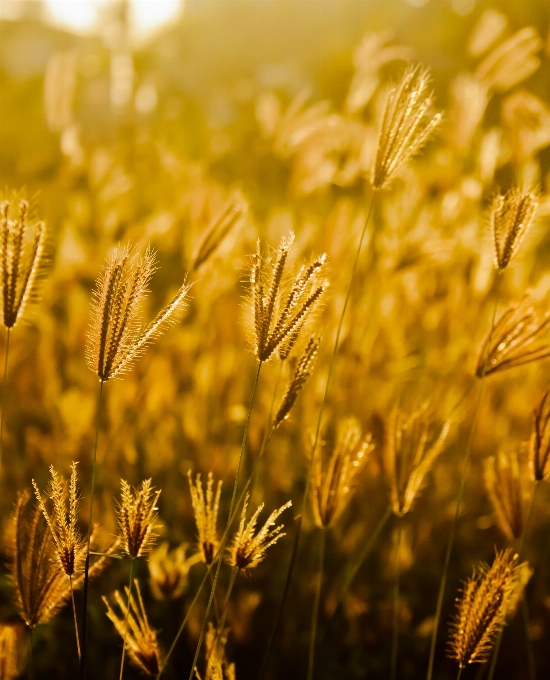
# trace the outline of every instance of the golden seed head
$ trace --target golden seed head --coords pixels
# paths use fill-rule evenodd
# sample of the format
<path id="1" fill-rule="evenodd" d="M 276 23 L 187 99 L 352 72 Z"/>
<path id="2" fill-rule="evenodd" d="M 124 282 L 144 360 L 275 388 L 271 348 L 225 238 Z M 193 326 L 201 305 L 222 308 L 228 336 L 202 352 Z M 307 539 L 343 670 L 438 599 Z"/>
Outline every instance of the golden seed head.
<path id="1" fill-rule="evenodd" d="M 429 90 L 430 78 L 428 70 L 421 65 L 408 67 L 399 84 L 391 87 L 388 93 L 382 117 L 379 123 L 377 146 L 371 178 L 372 186 L 377 189 L 387 186 L 399 170 L 408 160 L 419 152 L 433 131 L 439 124 L 442 117 L 440 113 L 433 114 L 431 110 L 434 99 L 433 92 Z"/>
<path id="2" fill-rule="evenodd" d="M 287 239 L 283 238 L 278 248 L 273 255 L 266 257 L 261 254 L 259 241 L 256 253 L 253 257 L 250 278 L 249 307 L 252 313 L 252 321 L 251 343 L 254 353 L 261 362 L 267 361 L 278 353 L 280 359 L 286 359 L 304 331 L 327 287 L 326 281 L 322 281 L 320 276 L 325 264 L 325 255 L 312 261 L 311 265 L 301 267 L 297 275 L 286 274 L 285 269 L 294 237 L 292 233 Z"/>
<path id="3" fill-rule="evenodd" d="M 96 283 L 92 308 L 92 320 L 87 338 L 87 365 L 102 381 L 106 381 L 128 370 L 133 362 L 143 353 L 148 345 L 169 325 L 176 322 L 181 311 L 184 299 L 189 289 L 189 285 L 183 284 L 178 292 L 169 304 L 161 310 L 155 319 L 143 330 L 140 316 L 141 304 L 147 295 L 149 282 L 155 270 L 155 255 L 149 247 L 139 260 L 129 248 L 125 247 L 114 250 Z"/>
<path id="4" fill-rule="evenodd" d="M 115 611 L 106 597 L 102 598 L 107 607 L 107 616 L 113 623 L 117 631 L 125 642 L 126 649 L 133 664 L 149 676 L 157 676 L 162 665 L 161 656 L 156 631 L 150 627 L 147 617 L 138 581 L 134 579 L 134 587 L 128 606 L 127 602 L 129 593 L 128 587 L 125 588 L 125 598 L 119 591 L 115 591 L 113 597 L 120 610 L 120 614 Z M 137 593 L 137 602 L 134 594 Z"/>
<path id="5" fill-rule="evenodd" d="M 522 481 L 517 454 L 513 452 L 504 453 L 500 452 L 498 456 L 491 456 L 484 461 L 484 474 L 486 487 L 493 507 L 499 528 L 510 542 L 519 539 L 522 535 L 524 526 L 523 505 L 523 494 Z"/>
<path id="6" fill-rule="evenodd" d="M 54 546 L 55 554 L 59 567 L 67 576 L 71 576 L 83 566 L 85 544 L 77 525 L 78 507 L 80 499 L 77 484 L 76 464 L 74 461 L 71 466 L 71 475 L 68 490 L 63 478 L 58 475 L 54 468 L 50 466 L 51 479 L 46 493 L 53 505 L 53 513 L 50 515 L 42 498 L 39 488 L 33 479 L 32 483 L 39 506 L 49 527 Z M 68 508 L 65 507 L 68 494 Z"/>
<path id="7" fill-rule="evenodd" d="M 549 395 L 550 391 L 546 391 L 534 412 L 534 416 L 530 444 L 530 467 L 534 480 L 538 482 L 550 478 L 550 402 Z"/>
<path id="8" fill-rule="evenodd" d="M 179 598 L 187 588 L 189 570 L 200 558 L 198 554 L 186 559 L 188 546 L 185 542 L 170 552 L 168 542 L 164 542 L 151 552 L 148 562 L 151 588 L 154 596 L 160 600 L 171 600 Z"/>
<path id="9" fill-rule="evenodd" d="M 13 528 L 9 548 L 11 559 L 10 565 L 11 577 L 14 586 L 16 605 L 21 617 L 28 627 L 33 628 L 40 623 L 45 623 L 59 611 L 70 597 L 71 591 L 71 583 L 64 571 L 59 567 L 58 558 L 52 554 L 52 534 L 42 511 L 38 503 L 30 517 L 25 514 L 25 507 L 29 499 L 29 494 L 25 492 L 18 495 L 13 522 Z M 92 578 L 100 573 L 107 564 L 107 557 L 102 557 L 90 566 L 89 577 Z M 87 545 L 81 542 L 77 548 L 74 561 L 76 565 L 84 563 Z M 71 578 L 73 589 L 79 588 L 85 578 L 82 571 Z M 95 530 L 90 540 L 94 542 Z"/>
<path id="10" fill-rule="evenodd" d="M 489 219 L 494 243 L 494 259 L 495 267 L 499 270 L 504 270 L 509 264 L 516 253 L 523 239 L 533 223 L 537 209 L 539 200 L 538 192 L 513 188 L 503 195 L 499 194 L 494 198 L 491 206 Z"/>
<path id="11" fill-rule="evenodd" d="M 210 622 L 205 637 L 206 666 L 204 680 L 236 680 L 235 667 L 234 663 L 228 663 L 225 649 L 230 628 L 225 628 L 223 632 L 218 631 Z M 203 680 L 195 666 L 195 675 L 198 680 Z"/>
<path id="12" fill-rule="evenodd" d="M 217 537 L 216 525 L 219 508 L 222 481 L 218 481 L 215 494 L 213 490 L 214 480 L 212 472 L 209 473 L 205 494 L 201 480 L 201 474 L 197 474 L 194 484 L 189 470 L 188 477 L 192 503 L 198 534 L 198 553 L 205 564 L 209 565 L 214 561 L 220 542 Z"/>
<path id="13" fill-rule="evenodd" d="M 293 502 L 290 501 L 271 513 L 264 525 L 255 536 L 255 529 L 258 517 L 265 505 L 261 504 L 245 526 L 249 495 L 247 493 L 243 506 L 239 527 L 229 551 L 228 563 L 242 572 L 255 567 L 265 558 L 265 554 L 268 548 L 273 545 L 285 534 L 281 532 L 284 527 L 280 525 L 272 529 L 277 519 L 285 509 L 290 508 Z"/>
<path id="14" fill-rule="evenodd" d="M 12 329 L 23 315 L 25 308 L 36 291 L 36 282 L 43 266 L 45 241 L 45 224 L 41 221 L 32 226 L 28 224 L 29 206 L 28 201 L 22 200 L 15 207 L 7 200 L 0 203 L 0 319 L 5 328 Z"/>
<path id="15" fill-rule="evenodd" d="M 272 425 L 274 430 L 287 418 L 297 398 L 298 394 L 303 387 L 311 373 L 319 349 L 321 338 L 311 338 L 303 352 L 295 365 L 292 378 L 289 383 L 273 420 Z"/>
<path id="16" fill-rule="evenodd" d="M 322 528 L 327 528 L 333 525 L 345 508 L 351 497 L 353 489 L 353 482 L 364 466 L 370 454 L 374 448 L 370 434 L 362 438 L 360 428 L 353 419 L 346 419 L 339 429 L 327 466 L 323 465 L 323 454 L 325 445 L 318 447 L 313 465 L 311 493 L 315 523 Z"/>
<path id="17" fill-rule="evenodd" d="M 540 313 L 534 305 L 529 294 L 526 294 L 519 303 L 514 303 L 503 313 L 485 339 L 479 355 L 475 376 L 480 377 L 546 358 L 550 355 L 550 344 L 544 344 L 532 345 L 550 326 L 550 312 Z"/>
<path id="18" fill-rule="evenodd" d="M 155 542 L 157 535 L 154 531 L 158 508 L 156 506 L 161 490 L 154 491 L 151 479 L 147 479 L 137 488 L 132 491 L 131 487 L 125 480 L 121 480 L 121 501 L 117 503 L 117 514 L 119 526 L 119 536 L 126 554 L 133 558 L 141 557 L 150 551 Z"/>
<path id="19" fill-rule="evenodd" d="M 450 427 L 450 421 L 445 422 L 438 435 L 432 431 L 432 423 L 428 414 L 428 405 L 426 404 L 408 416 L 395 407 L 391 415 L 386 437 L 383 455 L 384 468 L 390 485 L 391 504 L 394 513 L 400 517 L 409 512 L 414 500 L 421 490 L 427 474 L 431 469 L 444 446 Z"/>
<path id="20" fill-rule="evenodd" d="M 457 601 L 457 611 L 450 626 L 451 630 L 447 653 L 449 657 L 457 660 L 461 669 L 469 664 L 486 662 L 498 634 L 504 622 L 510 598 L 517 585 L 519 571 L 522 565 L 516 565 L 517 555 L 513 555 L 511 550 L 497 552 L 491 568 L 483 562 L 465 584 Z"/>

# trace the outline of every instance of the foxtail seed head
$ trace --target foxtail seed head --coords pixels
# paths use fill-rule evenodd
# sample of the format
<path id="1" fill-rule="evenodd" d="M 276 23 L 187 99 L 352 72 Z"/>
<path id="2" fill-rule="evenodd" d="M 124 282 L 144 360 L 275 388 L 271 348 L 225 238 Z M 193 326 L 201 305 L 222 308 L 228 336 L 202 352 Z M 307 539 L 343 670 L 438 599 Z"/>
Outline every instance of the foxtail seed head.
<path id="1" fill-rule="evenodd" d="M 216 527 L 219 508 L 222 481 L 218 481 L 215 494 L 213 490 L 214 480 L 212 472 L 209 473 L 205 494 L 201 480 L 201 474 L 197 474 L 195 482 L 193 482 L 191 472 L 188 470 L 188 477 L 192 503 L 197 528 L 198 548 L 199 555 L 204 563 L 209 565 L 213 562 L 219 547 L 220 541 L 218 540 Z"/>
<path id="2" fill-rule="evenodd" d="M 549 397 L 550 391 L 546 391 L 539 404 L 535 410 L 530 443 L 530 465 L 534 480 L 538 482 L 547 479 L 550 475 L 550 401 Z"/>
<path id="3" fill-rule="evenodd" d="M 119 527 L 119 535 L 125 553 L 132 558 L 140 557 L 148 553 L 155 542 L 157 535 L 154 531 L 158 508 L 156 504 L 161 491 L 154 491 L 151 479 L 146 479 L 134 492 L 125 480 L 121 480 L 121 501 L 117 503 L 117 512 Z"/>
<path id="4" fill-rule="evenodd" d="M 504 453 L 500 452 L 498 456 L 491 456 L 484 461 L 484 473 L 486 486 L 495 514 L 499 528 L 511 543 L 520 538 L 523 532 L 524 526 L 522 481 L 517 454 L 513 452 Z"/>
<path id="5" fill-rule="evenodd" d="M 534 220 L 538 205 L 538 192 L 513 188 L 503 195 L 499 193 L 493 200 L 489 216 L 494 245 L 494 259 L 495 267 L 499 270 L 504 270 L 510 263 Z"/>

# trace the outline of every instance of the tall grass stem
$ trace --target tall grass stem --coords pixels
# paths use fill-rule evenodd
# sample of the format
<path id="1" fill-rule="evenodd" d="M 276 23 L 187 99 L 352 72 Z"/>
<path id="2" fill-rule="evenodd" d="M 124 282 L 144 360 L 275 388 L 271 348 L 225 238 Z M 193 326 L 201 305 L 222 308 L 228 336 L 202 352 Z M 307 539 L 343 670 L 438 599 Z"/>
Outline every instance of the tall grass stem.
<path id="1" fill-rule="evenodd" d="M 322 528 L 321 533 L 319 559 L 318 574 L 312 618 L 309 649 L 308 665 L 307 680 L 313 680 L 317 628 L 318 624 L 319 610 L 322 589 L 324 566 L 325 553 L 326 535 L 327 528 Z"/>
<path id="2" fill-rule="evenodd" d="M 71 594 L 73 613 L 75 629 L 76 640 L 78 656 L 80 662 L 81 654 L 80 641 L 79 636 L 77 616 L 75 602 L 72 575 L 69 576 L 70 582 Z"/>
<path id="3" fill-rule="evenodd" d="M 395 547 L 395 578 L 393 598 L 393 620 L 392 643 L 390 674 L 390 680 L 396 680 L 397 674 L 398 647 L 399 629 L 399 608 L 400 586 L 400 554 L 402 527 L 402 519 L 398 517 Z"/>
<path id="4" fill-rule="evenodd" d="M 126 642 L 128 633 L 129 619 L 130 610 L 131 604 L 131 596 L 132 586 L 133 572 L 134 560 L 132 557 L 130 560 L 130 569 L 129 584 L 127 604 L 127 608 L 125 626 L 125 631 L 123 641 L 123 646 L 121 658 L 120 672 L 119 676 L 119 680 L 122 680 L 123 676 L 125 654 L 126 648 Z"/>

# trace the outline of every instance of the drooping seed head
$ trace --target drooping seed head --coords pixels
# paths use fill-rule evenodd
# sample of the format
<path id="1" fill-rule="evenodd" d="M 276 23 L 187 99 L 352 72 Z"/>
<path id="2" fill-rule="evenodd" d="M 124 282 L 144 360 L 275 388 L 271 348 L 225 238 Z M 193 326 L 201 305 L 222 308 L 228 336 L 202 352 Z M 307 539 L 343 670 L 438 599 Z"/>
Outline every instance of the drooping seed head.
<path id="1" fill-rule="evenodd" d="M 198 553 L 205 564 L 210 565 L 213 561 L 220 545 L 217 535 L 216 525 L 219 508 L 222 481 L 218 481 L 215 494 L 213 490 L 214 480 L 212 472 L 209 473 L 205 494 L 201 480 L 201 475 L 197 474 L 194 484 L 189 470 L 188 477 L 192 503 L 198 535 Z"/>
<path id="2" fill-rule="evenodd" d="M 157 509 L 156 504 L 161 491 L 154 491 L 151 479 L 147 479 L 136 489 L 132 490 L 130 486 L 125 480 L 121 480 L 121 500 L 117 504 L 117 514 L 119 526 L 119 535 L 125 553 L 132 558 L 140 557 L 148 553 L 155 542 L 157 535 L 154 531 L 157 517 Z"/>
<path id="3" fill-rule="evenodd" d="M 17 206 L 6 200 L 0 203 L 0 319 L 5 328 L 12 329 L 21 318 L 27 305 L 36 292 L 37 279 L 43 266 L 46 230 L 45 223 L 41 221 L 32 226 L 28 223 L 29 203 L 22 199 Z"/>
<path id="4" fill-rule="evenodd" d="M 228 563 L 242 572 L 255 567 L 264 559 L 268 548 L 273 545 L 286 534 L 282 533 L 283 525 L 272 528 L 283 511 L 292 505 L 291 501 L 271 513 L 264 525 L 255 536 L 255 529 L 258 517 L 265 505 L 261 504 L 245 526 L 249 495 L 247 493 L 243 506 L 239 527 L 229 551 Z"/>
<path id="5" fill-rule="evenodd" d="M 463 587 L 460 597 L 456 600 L 457 610 L 450 627 L 451 631 L 447 652 L 449 657 L 457 660 L 461 669 L 469 664 L 486 662 L 499 632 L 504 622 L 510 598 L 517 584 L 520 565 L 516 565 L 517 555 L 513 555 L 510 549 L 501 552 L 497 552 L 492 566 L 482 563 Z"/>
<path id="6" fill-rule="evenodd" d="M 382 188 L 388 185 L 402 166 L 412 157 L 418 153 L 441 120 L 441 113 L 431 113 L 434 97 L 430 88 L 430 78 L 428 70 L 421 65 L 408 67 L 399 84 L 391 87 L 388 93 L 383 114 L 378 126 L 378 139 L 371 179 L 372 186 L 376 189 Z"/>
<path id="7" fill-rule="evenodd" d="M 513 188 L 503 195 L 499 193 L 493 200 L 489 215 L 490 225 L 493 237 L 494 247 L 494 259 L 495 267 L 499 270 L 504 270 L 510 263 L 534 220 L 538 205 L 538 192 Z"/>

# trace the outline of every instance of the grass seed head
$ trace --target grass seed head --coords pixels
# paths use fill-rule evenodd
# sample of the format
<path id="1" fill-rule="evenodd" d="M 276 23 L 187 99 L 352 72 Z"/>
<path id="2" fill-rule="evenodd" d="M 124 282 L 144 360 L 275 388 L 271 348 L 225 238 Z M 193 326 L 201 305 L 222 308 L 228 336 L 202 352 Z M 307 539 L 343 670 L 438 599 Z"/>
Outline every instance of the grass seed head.
<path id="1" fill-rule="evenodd" d="M 495 267 L 499 270 L 504 270 L 512 260 L 525 236 L 531 227 L 535 217 L 538 205 L 538 192 L 513 188 L 503 195 L 499 193 L 493 200 L 489 215 L 490 225 L 493 237 L 494 247 L 494 259 Z"/>
<path id="2" fill-rule="evenodd" d="M 363 468 L 370 454 L 374 448 L 370 434 L 365 437 L 361 437 L 361 431 L 354 419 L 347 419 L 340 428 L 327 465 L 323 465 L 323 452 L 324 446 L 318 447 L 313 466 L 311 491 L 314 517 L 317 526 L 324 528 L 332 526 L 344 510 L 352 495 L 354 480 Z"/>
<path id="3" fill-rule="evenodd" d="M 171 600 L 179 598 L 187 588 L 189 569 L 201 558 L 198 554 L 186 559 L 188 545 L 185 542 L 170 552 L 168 542 L 164 542 L 151 552 L 148 562 L 151 588 L 154 596 L 160 600 Z"/>
<path id="4" fill-rule="evenodd" d="M 402 166 L 412 157 L 418 153 L 441 120 L 441 113 L 431 113 L 434 97 L 433 92 L 429 90 L 430 82 L 429 72 L 425 67 L 418 65 L 409 67 L 405 72 L 399 84 L 391 87 L 387 95 L 385 106 L 378 128 L 378 139 L 371 179 L 372 186 L 376 189 L 382 188 L 388 185 Z"/>
<path id="5" fill-rule="evenodd" d="M 154 531 L 158 508 L 156 506 L 161 490 L 154 491 L 151 478 L 143 481 L 137 489 L 132 490 L 130 486 L 125 480 L 121 480 L 121 501 L 117 503 L 117 514 L 119 526 L 119 535 L 124 551 L 132 558 L 140 557 L 148 553 L 155 542 L 157 535 Z"/>
<path id="6" fill-rule="evenodd" d="M 138 581 L 134 579 L 134 591 L 137 595 L 137 602 L 133 593 L 130 598 L 129 607 L 127 602 L 129 593 L 128 587 L 125 588 L 126 598 L 119 591 L 115 591 L 113 597 L 121 613 L 116 612 L 106 597 L 102 598 L 107 607 L 107 616 L 113 623 L 117 631 L 125 642 L 129 657 L 133 664 L 149 676 L 156 676 L 159 672 L 162 664 L 160 650 L 157 639 L 156 631 L 150 627 L 144 605 Z"/>
<path id="7" fill-rule="evenodd" d="M 28 224 L 29 206 L 27 201 L 21 200 L 16 207 L 6 200 L 0 204 L 0 319 L 5 328 L 10 329 L 14 327 L 22 316 L 27 305 L 36 291 L 36 282 L 43 266 L 46 229 L 44 222 L 40 221 L 33 226 Z"/>
<path id="8" fill-rule="evenodd" d="M 176 322 L 182 309 L 184 299 L 190 286 L 184 283 L 169 304 L 161 310 L 157 317 L 143 330 L 140 316 L 141 306 L 148 293 L 148 286 L 155 269 L 155 256 L 151 249 L 147 249 L 143 257 L 137 258 L 129 248 L 116 248 L 108 261 L 96 284 L 92 309 L 92 320 L 87 338 L 87 365 L 102 381 L 106 381 L 128 370 L 132 364 L 145 350 L 148 345 L 169 325 Z"/>
<path id="9" fill-rule="evenodd" d="M 497 552 L 491 568 L 483 562 L 465 584 L 457 601 L 457 610 L 450 627 L 451 631 L 447 652 L 449 657 L 457 660 L 461 669 L 469 664 L 486 662 L 499 632 L 504 623 L 509 600 L 517 585 L 519 568 L 516 563 L 517 555 L 513 555 L 511 550 Z"/>
<path id="10" fill-rule="evenodd" d="M 201 480 L 201 475 L 197 474 L 194 484 L 189 470 L 188 477 L 193 509 L 197 526 L 199 555 L 204 563 L 209 565 L 213 562 L 219 547 L 220 541 L 218 540 L 216 527 L 218 515 L 222 482 L 218 481 L 215 494 L 213 490 L 214 480 L 212 472 L 209 473 L 205 494 Z"/>
<path id="11" fill-rule="evenodd" d="M 249 497 L 247 493 L 243 506 L 239 527 L 229 551 L 228 563 L 242 572 L 255 567 L 264 559 L 267 549 L 278 541 L 285 534 L 281 533 L 284 525 L 279 525 L 272 529 L 277 519 L 285 509 L 290 508 L 293 502 L 290 501 L 271 513 L 263 527 L 255 535 L 255 529 L 258 517 L 265 505 L 261 504 L 245 526 Z"/>
<path id="12" fill-rule="evenodd" d="M 530 444 L 530 467 L 534 480 L 538 482 L 547 479 L 550 475 L 550 401 L 549 397 L 550 391 L 546 391 L 534 412 L 533 423 Z"/>
<path id="13" fill-rule="evenodd" d="M 233 663 L 228 663 L 225 650 L 229 629 L 227 627 L 223 632 L 219 632 L 210 622 L 205 637 L 206 666 L 204 680 L 236 680 L 235 667 Z M 195 675 L 198 680 L 203 680 L 196 667 L 195 668 Z"/>
<path id="14" fill-rule="evenodd" d="M 496 322 L 493 329 L 487 335 L 481 348 L 476 369 L 476 376 L 480 377 L 550 357 L 550 345 L 546 343 L 534 345 L 534 342 L 550 327 L 550 312 L 541 313 L 534 305 L 529 294 L 525 294 L 521 301 L 510 305 Z"/>
<path id="15" fill-rule="evenodd" d="M 486 487 L 493 507 L 499 528 L 510 542 L 518 539 L 522 536 L 524 524 L 522 479 L 517 454 L 513 452 L 505 453 L 501 452 L 498 456 L 491 456 L 484 461 L 484 474 Z"/>
<path id="16" fill-rule="evenodd" d="M 286 274 L 286 267 L 294 237 L 292 233 L 288 238 L 283 238 L 278 248 L 272 256 L 265 256 L 261 253 L 259 241 L 256 254 L 253 256 L 250 277 L 249 305 L 252 312 L 251 344 L 255 355 L 262 363 L 278 354 L 280 359 L 286 359 L 301 336 L 325 292 L 328 284 L 320 278 L 325 264 L 325 255 L 312 261 L 311 265 L 301 267 L 297 275 Z"/>

